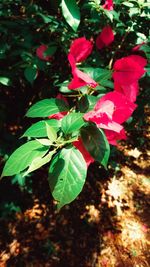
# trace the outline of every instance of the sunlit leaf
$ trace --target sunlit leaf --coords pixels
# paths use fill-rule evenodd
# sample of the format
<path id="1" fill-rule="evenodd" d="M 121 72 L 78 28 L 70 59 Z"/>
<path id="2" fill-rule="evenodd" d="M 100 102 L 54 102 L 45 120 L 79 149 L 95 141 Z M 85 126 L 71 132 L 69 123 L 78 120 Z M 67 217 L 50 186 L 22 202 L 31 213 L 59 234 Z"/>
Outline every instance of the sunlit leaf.
<path id="1" fill-rule="evenodd" d="M 78 6 L 76 2 L 76 0 L 63 0 L 61 1 L 62 13 L 63 15 L 66 20 L 66 21 L 71 27 L 74 31 L 77 31 L 78 25 L 79 27 L 80 19 L 80 11 Z"/>
<path id="2" fill-rule="evenodd" d="M 39 101 L 30 107 L 26 115 L 28 117 L 47 117 L 54 114 L 65 111 L 68 111 L 68 108 L 66 104 L 63 100 L 59 99 L 52 98 L 50 99 L 46 99 Z"/>
<path id="3" fill-rule="evenodd" d="M 48 151 L 48 147 L 43 146 L 41 143 L 35 140 L 34 141 L 30 141 L 24 144 L 15 150 L 11 155 L 7 161 L 4 167 L 3 171 L 2 176 L 9 176 L 20 173 L 22 171 L 28 167 L 34 159 L 40 156 L 44 156 L 47 151 Z"/>
<path id="4" fill-rule="evenodd" d="M 49 171 L 49 182 L 52 194 L 54 198 L 54 199 L 58 201 L 58 207 L 59 209 L 65 205 L 71 202 L 78 196 L 82 189 L 85 182 L 87 172 L 87 168 L 86 163 L 81 153 L 74 147 L 68 147 L 70 148 L 65 148 L 60 151 L 54 158 L 51 163 Z"/>

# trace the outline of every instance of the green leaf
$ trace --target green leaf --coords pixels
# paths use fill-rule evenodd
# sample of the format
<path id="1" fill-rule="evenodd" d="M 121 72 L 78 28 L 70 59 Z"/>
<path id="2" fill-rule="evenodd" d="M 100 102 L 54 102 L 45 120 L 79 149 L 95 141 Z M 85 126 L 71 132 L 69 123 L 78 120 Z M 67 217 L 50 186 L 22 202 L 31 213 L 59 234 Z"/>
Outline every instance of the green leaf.
<path id="1" fill-rule="evenodd" d="M 70 95 L 70 90 L 68 88 L 69 81 L 67 80 L 68 81 L 64 81 L 63 83 L 56 85 L 59 86 L 60 86 L 59 91 L 62 93 L 69 93 Z"/>
<path id="2" fill-rule="evenodd" d="M 50 56 L 54 54 L 56 52 L 57 48 L 55 45 L 51 46 L 53 45 L 49 46 L 48 48 L 44 53 L 45 56 Z"/>
<path id="3" fill-rule="evenodd" d="M 103 85 L 104 82 L 111 78 L 112 74 L 112 71 L 107 69 L 99 68 L 94 68 L 88 67 L 90 68 L 83 68 L 81 69 L 85 72 L 93 79 L 101 85 Z"/>
<path id="4" fill-rule="evenodd" d="M 23 135 L 23 137 L 47 137 L 47 133 L 46 124 L 52 127 L 53 127 L 53 129 L 57 132 L 59 129 L 60 125 L 60 121 L 58 120 L 52 119 L 47 120 L 40 121 L 36 123 L 35 123 L 27 129 Z"/>
<path id="5" fill-rule="evenodd" d="M 38 142 L 44 146 L 49 146 L 50 147 L 52 143 L 49 139 L 43 138 L 39 139 L 36 139 Z"/>
<path id="6" fill-rule="evenodd" d="M 62 0 L 61 3 L 62 13 L 66 21 L 71 27 L 75 32 L 76 32 L 80 22 L 80 11 L 78 6 L 75 0 Z"/>
<path id="7" fill-rule="evenodd" d="M 79 194 L 82 190 L 83 186 L 85 182 L 87 172 L 87 168 L 86 163 L 82 155 L 77 149 L 73 147 L 68 147 L 70 148 L 65 148 L 60 151 L 54 158 L 51 163 L 49 171 L 49 182 L 51 190 L 53 196 L 58 202 L 58 207 L 59 209 L 65 205 L 73 201 Z"/>
<path id="8" fill-rule="evenodd" d="M 7 77 L 0 76 L 0 83 L 6 86 L 12 85 L 11 84 L 11 82 L 9 78 Z"/>
<path id="9" fill-rule="evenodd" d="M 54 128 L 46 123 L 46 127 L 47 135 L 49 139 L 52 143 L 56 141 L 57 137 L 57 133 Z"/>
<path id="10" fill-rule="evenodd" d="M 124 2 L 122 2 L 122 4 L 128 7 L 132 7 L 130 8 L 134 7 L 134 4 L 126 1 Z"/>
<path id="11" fill-rule="evenodd" d="M 98 98 L 95 96 L 90 95 L 86 95 L 82 97 L 78 103 L 78 107 L 81 113 L 82 111 L 83 113 L 88 111 L 93 110 L 94 106 L 95 106 L 97 101 L 98 101 Z"/>
<path id="12" fill-rule="evenodd" d="M 112 23 L 113 20 L 113 12 L 109 10 L 103 9 L 103 11 L 108 18 L 109 18 Z"/>
<path id="13" fill-rule="evenodd" d="M 67 115 L 63 118 L 61 124 L 62 122 L 61 127 L 62 129 L 65 134 L 69 134 L 80 129 L 85 123 L 83 119 L 83 114 L 79 113 L 71 113 Z"/>
<path id="14" fill-rule="evenodd" d="M 44 157 L 40 157 L 40 156 L 34 159 L 31 163 L 31 164 L 28 169 L 24 174 L 24 176 L 25 176 L 30 173 L 38 169 L 50 161 L 52 157 L 55 152 L 56 151 L 52 151 L 50 152 Z"/>
<path id="15" fill-rule="evenodd" d="M 39 101 L 29 108 L 29 109 L 26 115 L 28 117 L 47 117 L 54 114 L 65 111 L 68 111 L 68 108 L 66 104 L 63 100 L 54 98 L 50 98 L 52 99 L 46 99 Z"/>
<path id="16" fill-rule="evenodd" d="M 95 160 L 99 162 L 105 167 L 107 166 L 108 161 L 110 153 L 110 147 L 106 138 L 105 135 L 102 130 L 96 127 L 97 126 L 93 124 L 85 126 L 81 130 L 81 137 L 84 145 L 87 150 Z"/>
<path id="17" fill-rule="evenodd" d="M 37 68 L 34 66 L 31 66 L 27 67 L 24 71 L 25 79 L 26 77 L 27 81 L 28 81 L 32 84 L 35 79 L 36 79 L 37 75 Z"/>
<path id="18" fill-rule="evenodd" d="M 49 148 L 45 147 L 37 141 L 35 140 L 31 141 L 30 141 L 24 144 L 15 150 L 9 158 L 6 163 L 3 170 L 2 176 L 9 176 L 20 173 L 22 171 L 28 167 L 34 159 L 38 157 L 39 156 L 44 156 L 46 152 L 47 152 Z"/>

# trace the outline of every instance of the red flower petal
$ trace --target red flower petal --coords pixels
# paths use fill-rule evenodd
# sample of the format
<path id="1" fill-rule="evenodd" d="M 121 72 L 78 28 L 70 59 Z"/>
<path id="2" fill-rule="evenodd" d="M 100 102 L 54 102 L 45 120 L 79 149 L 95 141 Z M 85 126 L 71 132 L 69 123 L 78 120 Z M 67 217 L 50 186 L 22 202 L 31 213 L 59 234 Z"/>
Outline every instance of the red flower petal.
<path id="1" fill-rule="evenodd" d="M 131 115 L 137 106 L 137 105 L 131 102 L 122 94 L 118 92 L 115 91 L 113 92 L 108 93 L 105 95 L 99 100 L 94 108 L 95 111 L 100 110 L 103 104 L 104 105 L 108 100 L 111 101 L 114 105 L 114 111 L 112 116 L 112 120 L 120 124 L 121 124 L 127 120 Z"/>
<path id="2" fill-rule="evenodd" d="M 104 47 L 109 45 L 110 44 L 114 41 L 114 34 L 111 27 L 109 26 L 105 26 L 100 34 L 97 36 L 96 41 L 96 45 L 98 49 L 100 49 Z"/>
<path id="3" fill-rule="evenodd" d="M 88 40 L 84 37 L 80 37 L 82 38 L 78 38 L 73 41 L 70 48 L 70 55 L 71 53 L 75 60 L 75 62 L 79 62 L 83 61 L 91 54 L 93 47 L 93 46 L 92 42 Z"/>
<path id="4" fill-rule="evenodd" d="M 54 119 L 59 120 L 63 118 L 67 113 L 66 111 L 62 112 L 61 112 L 48 116 L 49 119 Z"/>
<path id="5" fill-rule="evenodd" d="M 45 56 L 44 53 L 48 48 L 49 47 L 45 45 L 41 45 L 36 49 L 36 53 L 37 57 L 38 57 L 42 60 L 48 61 L 52 59 L 52 57 L 50 56 Z"/>
<path id="6" fill-rule="evenodd" d="M 120 140 L 126 140 L 127 137 L 126 136 L 124 129 L 123 129 L 118 133 L 113 131 L 107 130 L 105 130 L 105 134 L 108 141 L 111 145 L 115 145 L 115 146 L 117 145 L 117 141 Z"/>
<path id="7" fill-rule="evenodd" d="M 116 61 L 113 68 L 114 69 L 113 78 L 116 83 L 123 85 L 127 85 L 131 84 L 135 82 L 140 78 L 142 77 L 145 72 L 144 67 L 146 64 L 146 59 L 140 56 L 134 55 L 130 55 L 132 56 L 125 57 Z"/>
<path id="8" fill-rule="evenodd" d="M 129 101 L 131 102 L 135 102 L 139 91 L 139 87 L 138 82 L 134 82 L 134 83 L 127 85 L 120 85 L 116 83 L 114 83 L 114 87 L 115 91 L 119 92 L 126 96 Z"/>
<path id="9" fill-rule="evenodd" d="M 78 140 L 73 142 L 73 145 L 80 151 L 84 158 L 87 164 L 87 168 L 93 161 L 94 163 L 94 160 L 92 156 L 90 154 L 85 148 L 81 139 Z"/>
<path id="10" fill-rule="evenodd" d="M 106 0 L 104 6 L 103 4 L 103 8 L 109 10 L 113 10 L 113 0 Z"/>
<path id="11" fill-rule="evenodd" d="M 71 82 L 68 86 L 68 88 L 72 90 L 75 89 L 79 88 L 80 87 L 88 85 L 94 88 L 95 87 L 98 85 L 96 82 L 85 73 L 79 70 L 76 66 L 74 57 L 69 52 L 68 57 L 68 59 L 72 69 L 73 78 Z"/>
<path id="12" fill-rule="evenodd" d="M 114 132 L 120 133 L 123 128 L 121 124 L 129 118 L 133 112 L 136 107 L 136 106 L 133 102 L 128 101 L 126 97 L 120 93 L 114 91 L 106 94 L 97 102 L 94 108 L 94 110 L 89 112 L 84 115 L 84 119 L 87 121 L 91 121 L 93 122 L 99 127 L 104 129 L 111 130 Z"/>

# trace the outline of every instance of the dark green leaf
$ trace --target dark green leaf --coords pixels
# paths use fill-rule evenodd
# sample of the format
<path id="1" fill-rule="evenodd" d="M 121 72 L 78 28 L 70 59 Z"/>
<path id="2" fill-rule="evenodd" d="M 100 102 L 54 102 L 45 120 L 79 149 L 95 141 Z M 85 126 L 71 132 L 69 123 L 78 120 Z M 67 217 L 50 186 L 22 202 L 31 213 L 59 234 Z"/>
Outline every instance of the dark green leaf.
<path id="1" fill-rule="evenodd" d="M 27 67 L 24 72 L 25 77 L 27 80 L 28 81 L 32 84 L 35 79 L 36 79 L 37 75 L 37 68 L 33 66 L 29 66 L 31 67 Z"/>
<path id="2" fill-rule="evenodd" d="M 82 155 L 77 149 L 73 147 L 68 147 L 70 148 L 65 148 L 60 151 L 54 158 L 51 163 L 49 171 L 49 182 L 53 197 L 58 201 L 58 208 L 60 208 L 67 204 L 71 202 L 78 196 L 82 189 L 85 182 L 87 172 L 87 168 L 86 163 Z"/>
<path id="3" fill-rule="evenodd" d="M 82 128 L 81 131 L 81 136 L 83 143 L 87 150 L 95 160 L 99 162 L 105 167 L 107 166 L 107 164 L 109 157 L 110 151 L 110 147 L 106 138 L 105 135 L 102 130 L 97 128 L 96 125 L 92 124 L 94 125 L 88 125 Z"/>
<path id="4" fill-rule="evenodd" d="M 48 48 L 44 53 L 45 56 L 49 56 L 53 55 L 56 51 L 57 47 L 55 46 L 49 46 Z"/>
<path id="5" fill-rule="evenodd" d="M 78 107 L 80 111 L 81 112 L 85 112 L 89 111 L 93 109 L 95 105 L 98 100 L 98 98 L 96 96 L 86 95 L 82 97 L 78 103 Z"/>

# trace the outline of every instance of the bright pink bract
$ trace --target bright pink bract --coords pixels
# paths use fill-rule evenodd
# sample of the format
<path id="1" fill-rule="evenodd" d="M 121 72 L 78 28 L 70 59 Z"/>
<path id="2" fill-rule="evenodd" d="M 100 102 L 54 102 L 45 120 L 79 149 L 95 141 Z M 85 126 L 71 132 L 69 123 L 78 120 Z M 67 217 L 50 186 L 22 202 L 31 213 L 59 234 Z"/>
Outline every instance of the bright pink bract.
<path id="1" fill-rule="evenodd" d="M 113 67 L 114 71 L 113 76 L 114 82 L 115 82 L 122 85 L 127 85 L 131 84 L 135 82 L 142 77 L 145 72 L 144 68 L 147 62 L 146 59 L 140 56 L 136 55 L 131 55 L 120 59 L 115 62 Z"/>
<path id="2" fill-rule="evenodd" d="M 97 102 L 94 108 L 94 110 L 89 112 L 84 115 L 84 120 L 94 122 L 97 126 L 97 127 L 105 129 L 107 134 L 108 140 L 112 144 L 116 143 L 116 139 L 125 138 L 125 134 L 123 128 L 121 124 L 127 120 L 131 115 L 135 109 L 137 105 L 131 102 L 122 94 L 114 91 L 106 94 Z"/>
<path id="3" fill-rule="evenodd" d="M 69 52 L 74 58 L 76 63 L 77 62 L 81 62 L 85 60 L 91 53 L 93 48 L 93 46 L 92 42 L 88 40 L 84 37 L 80 37 L 82 38 L 78 38 L 73 41 L 70 48 L 70 52 Z"/>
<path id="4" fill-rule="evenodd" d="M 110 11 L 111 10 L 113 10 L 113 0 L 105 0 L 105 5 L 104 3 L 103 8 Z"/>
<path id="5" fill-rule="evenodd" d="M 114 34 L 112 28 L 109 26 L 105 26 L 102 30 L 100 34 L 97 36 L 96 41 L 96 45 L 98 49 L 102 49 L 103 47 L 107 46 L 113 42 L 114 40 Z"/>
<path id="6" fill-rule="evenodd" d="M 79 70 L 76 66 L 74 57 L 69 52 L 68 59 L 69 60 L 72 70 L 73 79 L 72 80 L 68 86 L 69 89 L 71 90 L 76 89 L 80 87 L 88 85 L 94 88 L 95 87 L 98 85 L 96 82 L 85 73 Z"/>

